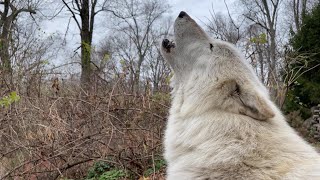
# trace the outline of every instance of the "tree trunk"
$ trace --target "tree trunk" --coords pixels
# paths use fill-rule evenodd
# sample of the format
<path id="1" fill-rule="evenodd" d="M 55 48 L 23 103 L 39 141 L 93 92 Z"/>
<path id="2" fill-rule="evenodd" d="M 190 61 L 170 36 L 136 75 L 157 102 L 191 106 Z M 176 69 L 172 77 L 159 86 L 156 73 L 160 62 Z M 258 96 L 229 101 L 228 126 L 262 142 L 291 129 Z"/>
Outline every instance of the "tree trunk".
<path id="1" fill-rule="evenodd" d="M 90 11 L 89 0 L 83 0 L 82 3 L 82 9 L 80 10 L 81 24 L 81 64 L 82 68 L 81 75 L 81 84 L 83 89 L 88 91 L 91 84 L 92 73 L 91 62 L 91 49 L 92 37 L 92 33 L 90 25 Z"/>
<path id="2" fill-rule="evenodd" d="M 2 72 L 5 83 L 8 87 L 11 91 L 13 87 L 12 76 L 12 69 L 9 52 L 9 41 L 8 36 L 9 36 L 7 32 L 4 32 L 7 30 L 3 30 L 3 32 L 1 36 L 0 49 L 0 57 L 2 65 L 0 71 Z M 7 29 L 5 28 L 4 28 L 2 29 Z"/>
<path id="3" fill-rule="evenodd" d="M 260 65 L 260 72 L 261 80 L 264 84 L 265 83 L 264 70 L 264 62 L 263 55 L 263 51 L 262 51 L 260 46 L 262 45 L 258 44 L 257 47 L 258 53 L 257 51 Z"/>
<path id="4" fill-rule="evenodd" d="M 14 88 L 12 76 L 13 76 L 13 70 L 11 61 L 10 56 L 10 51 L 9 51 L 12 33 L 12 29 L 13 23 L 17 18 L 19 14 L 23 12 L 27 12 L 31 14 L 36 14 L 36 12 L 30 7 L 20 7 L 20 9 L 17 8 L 13 3 L 14 1 L 9 0 L 5 0 L 0 3 L 4 6 L 1 8 L 0 25 L 1 30 L 0 39 L 0 72 L 2 76 L 0 80 L 1 84 L 0 85 L 4 84 L 10 89 L 8 90 L 13 90 Z"/>
<path id="5" fill-rule="evenodd" d="M 302 8 L 301 13 L 302 23 L 306 15 L 307 9 L 307 0 L 302 0 Z"/>
<path id="6" fill-rule="evenodd" d="M 140 85 L 139 87 L 140 81 L 140 76 L 142 63 L 144 59 L 144 56 L 140 55 L 139 58 L 137 65 L 136 70 L 134 77 L 134 93 L 138 94 L 139 92 L 139 91 Z"/>
<path id="7" fill-rule="evenodd" d="M 276 48 L 275 35 L 275 30 L 272 28 L 270 28 L 270 50 L 269 48 L 270 53 L 270 57 L 269 74 L 269 78 L 270 88 L 271 97 L 276 98 L 277 96 L 277 82 L 276 61 Z"/>
<path id="8" fill-rule="evenodd" d="M 1 71 L 3 75 L 2 77 L 4 82 L 11 91 L 13 88 L 12 73 L 12 69 L 9 51 L 10 33 L 12 22 L 12 16 L 7 16 L 7 14 L 5 14 L 1 17 L 2 31 L 0 37 L 0 51 L 1 67 L 0 71 Z M 9 4 L 4 4 L 6 5 L 4 9 L 8 9 Z M 9 3 L 9 1 L 4 2 L 7 3 Z M 5 10 L 4 14 L 5 12 L 8 10 Z"/>
<path id="9" fill-rule="evenodd" d="M 293 0 L 293 8 L 294 18 L 296 29 L 297 32 L 300 28 L 300 11 L 299 13 L 300 9 L 300 0 Z"/>

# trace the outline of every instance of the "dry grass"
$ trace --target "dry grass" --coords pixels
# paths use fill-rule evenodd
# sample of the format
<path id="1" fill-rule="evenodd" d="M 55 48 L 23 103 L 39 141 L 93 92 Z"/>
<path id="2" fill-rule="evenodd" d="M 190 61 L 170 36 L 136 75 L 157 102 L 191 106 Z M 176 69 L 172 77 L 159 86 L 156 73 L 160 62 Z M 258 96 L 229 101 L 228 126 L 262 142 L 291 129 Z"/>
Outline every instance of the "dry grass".
<path id="1" fill-rule="evenodd" d="M 106 162 L 115 167 L 123 169 L 131 175 L 131 179 L 142 177 L 145 171 L 153 168 L 155 158 L 161 158 L 162 150 L 162 137 L 167 115 L 169 100 L 167 92 L 152 94 L 148 91 L 138 95 L 130 94 L 122 84 L 117 83 L 109 88 L 99 87 L 88 95 L 76 86 L 71 87 L 63 86 L 56 98 L 43 91 L 41 97 L 30 97 L 22 96 L 19 102 L 0 110 L 0 138 L 1 142 L 0 151 L 0 176 L 4 179 L 49 179 L 70 178 L 81 179 L 87 175 L 88 168 L 98 161 Z M 150 179 L 160 179 L 161 174 L 153 174 Z"/>

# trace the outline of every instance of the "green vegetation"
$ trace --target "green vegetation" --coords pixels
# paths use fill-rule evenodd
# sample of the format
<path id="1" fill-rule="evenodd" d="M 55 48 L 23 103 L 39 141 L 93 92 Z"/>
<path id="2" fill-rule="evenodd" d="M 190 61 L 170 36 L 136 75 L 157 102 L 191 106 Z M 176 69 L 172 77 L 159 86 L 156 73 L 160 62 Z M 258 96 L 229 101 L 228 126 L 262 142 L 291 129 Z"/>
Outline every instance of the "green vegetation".
<path id="1" fill-rule="evenodd" d="M 100 162 L 96 162 L 93 167 L 89 169 L 88 174 L 86 180 L 118 180 L 118 179 L 126 177 L 126 174 L 124 170 L 118 169 L 111 165 L 105 162 L 99 161 Z"/>
<path id="2" fill-rule="evenodd" d="M 0 99 L 0 106 L 5 107 L 9 107 L 11 104 L 20 100 L 20 96 L 18 95 L 17 94 L 14 90 L 13 92 L 12 92 L 7 96 L 4 97 Z"/>
<path id="3" fill-rule="evenodd" d="M 159 160 L 155 160 L 154 168 L 152 167 L 146 170 L 144 174 L 146 177 L 151 175 L 155 172 L 158 172 L 165 167 L 166 163 L 164 159 L 157 159 Z"/>
<path id="4" fill-rule="evenodd" d="M 254 43 L 264 44 L 268 42 L 267 39 L 267 35 L 264 33 L 260 34 L 259 36 L 251 38 L 250 40 L 253 44 Z"/>
<path id="5" fill-rule="evenodd" d="M 309 117 L 311 113 L 310 108 L 315 105 L 320 104 L 320 4 L 316 5 L 312 11 L 303 18 L 303 24 L 300 29 L 297 33 L 292 36 L 291 43 L 295 56 L 301 58 L 296 62 L 292 63 L 292 68 L 298 67 L 297 70 L 302 67 L 304 72 L 305 71 L 289 89 L 289 90 L 285 104 L 285 110 L 288 112 L 299 110 L 303 118 L 305 119 Z M 303 56 L 303 63 L 301 60 Z"/>
<path id="6" fill-rule="evenodd" d="M 132 178 L 129 173 L 122 169 L 121 169 L 102 161 L 98 161 L 89 169 L 86 177 L 85 180 L 116 180 L 128 178 L 128 179 Z M 166 165 L 166 163 L 164 159 L 160 157 L 159 158 L 154 160 L 154 165 L 151 166 L 143 173 L 145 178 L 146 177 L 152 176 L 153 173 L 157 173 L 161 172 Z"/>

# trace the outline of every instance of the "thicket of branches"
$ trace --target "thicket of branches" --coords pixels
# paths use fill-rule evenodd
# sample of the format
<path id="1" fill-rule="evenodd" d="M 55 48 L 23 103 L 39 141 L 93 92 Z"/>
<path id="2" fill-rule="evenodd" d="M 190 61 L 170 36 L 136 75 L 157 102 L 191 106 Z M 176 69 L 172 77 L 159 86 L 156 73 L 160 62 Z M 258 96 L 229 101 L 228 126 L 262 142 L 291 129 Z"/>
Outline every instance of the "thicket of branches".
<path id="1" fill-rule="evenodd" d="M 157 164 L 163 164 L 161 141 L 169 105 L 169 69 L 160 55 L 158 44 L 161 38 L 169 32 L 169 26 L 162 26 L 168 21 L 163 16 L 168 9 L 167 2 L 154 0 L 146 1 L 137 0 L 133 1 L 126 0 L 116 1 L 63 1 L 59 2 L 21 1 L 6 0 L 0 3 L 0 16 L 1 37 L 0 46 L 1 58 L 0 69 L 1 79 L 0 104 L 0 179 L 58 179 L 66 177 L 80 179 L 88 176 L 89 169 L 98 162 L 102 163 L 102 170 L 118 169 L 125 173 L 124 177 L 134 179 L 145 176 L 161 177 L 161 171 Z M 69 17 L 69 21 L 65 26 L 67 34 L 47 34 L 42 30 L 41 23 L 61 16 Z M 111 33 L 95 46 L 93 45 L 95 25 L 94 21 L 98 14 L 114 26 L 109 28 Z M 68 36 L 72 23 L 76 25 L 80 38 L 79 46 L 72 47 L 73 55 L 65 58 Z M 57 66 L 57 59 L 62 59 L 66 61 Z M 51 9 L 46 6 L 56 7 Z"/>
<path id="2" fill-rule="evenodd" d="M 132 177 L 140 177 L 149 169 L 153 169 L 152 164 L 161 158 L 162 149 L 161 144 L 164 125 L 169 104 L 168 96 L 161 94 L 151 96 L 151 93 L 147 91 L 138 95 L 131 94 L 122 78 L 118 78 L 112 87 L 99 87 L 99 92 L 87 96 L 81 95 L 81 88 L 76 85 L 64 85 L 60 87 L 59 97 L 51 97 L 44 93 L 41 97 L 32 97 L 22 96 L 19 102 L 9 108 L 1 110 L 1 129 L 1 170 L 2 178 L 7 179 L 22 177 L 26 179 L 38 178 L 43 179 L 57 179 L 63 177 L 83 178 L 94 162 L 99 161 L 105 162 L 115 167 L 127 170 Z"/>
<path id="3" fill-rule="evenodd" d="M 162 137 L 170 104 L 170 91 L 169 82 L 172 75 L 168 66 L 160 54 L 159 47 L 161 39 L 172 34 L 171 26 L 176 15 L 170 16 L 170 6 L 166 0 L 68 0 L 55 1 L 23 0 L 0 0 L 0 179 L 32 179 L 89 178 L 88 171 L 98 162 L 103 164 L 101 172 L 116 168 L 119 178 L 137 179 L 148 175 L 153 180 L 163 178 Z M 232 4 L 225 0 L 226 14 L 215 12 L 213 8 L 206 10 L 212 14 L 204 22 L 204 29 L 214 37 L 231 42 L 240 48 L 261 79 L 269 88 L 276 103 L 282 107 L 287 97 L 287 93 L 301 75 L 314 67 L 306 66 L 309 54 L 297 54 L 290 43 L 292 32 L 298 33 L 303 26 L 303 19 L 318 2 L 310 0 L 252 0 L 248 1 L 238 1 Z M 46 33 L 44 24 L 60 18 L 66 20 L 64 33 Z M 108 30 L 108 36 L 102 37 L 96 33 L 98 28 Z M 74 32 L 80 41 L 75 44 L 68 42 Z M 299 65 L 292 69 L 292 63 Z M 240 7 L 234 12 L 234 7 Z"/>

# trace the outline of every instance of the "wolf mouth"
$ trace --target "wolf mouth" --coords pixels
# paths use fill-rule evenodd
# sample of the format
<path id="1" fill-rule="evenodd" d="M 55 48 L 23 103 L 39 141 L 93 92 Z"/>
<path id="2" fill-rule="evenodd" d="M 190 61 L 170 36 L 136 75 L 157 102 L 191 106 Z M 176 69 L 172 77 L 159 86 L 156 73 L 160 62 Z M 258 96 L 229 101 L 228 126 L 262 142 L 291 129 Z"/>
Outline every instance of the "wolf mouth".
<path id="1" fill-rule="evenodd" d="M 164 49 L 165 49 L 167 53 L 170 53 L 171 48 L 175 48 L 175 43 L 174 42 L 167 39 L 165 39 L 162 41 L 162 45 Z"/>

